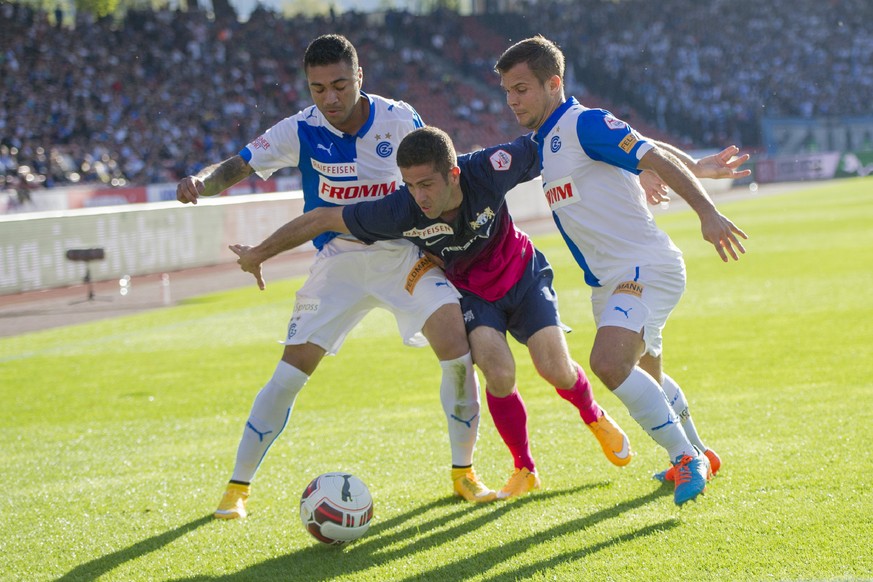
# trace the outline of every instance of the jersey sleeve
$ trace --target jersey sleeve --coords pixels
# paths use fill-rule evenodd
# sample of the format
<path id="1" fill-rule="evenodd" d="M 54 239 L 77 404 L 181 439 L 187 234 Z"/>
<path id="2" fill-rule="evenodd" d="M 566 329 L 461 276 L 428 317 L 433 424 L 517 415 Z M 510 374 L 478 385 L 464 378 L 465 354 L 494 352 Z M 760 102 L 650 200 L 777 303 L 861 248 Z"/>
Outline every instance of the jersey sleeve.
<path id="1" fill-rule="evenodd" d="M 300 155 L 300 141 L 297 129 L 300 112 L 297 115 L 283 119 L 251 142 L 238 153 L 255 171 L 264 180 L 268 179 L 275 171 L 287 167 L 298 167 Z"/>
<path id="2" fill-rule="evenodd" d="M 343 219 L 351 234 L 364 243 L 371 244 L 380 240 L 390 240 L 404 238 L 404 233 L 413 228 L 418 208 L 405 186 L 404 186 L 385 197 L 377 200 L 345 206 L 343 210 Z"/>
<path id="3" fill-rule="evenodd" d="M 537 145 L 530 134 L 519 137 L 509 143 L 483 149 L 466 156 L 470 160 L 465 164 L 458 163 L 467 171 L 473 175 L 468 178 L 489 184 L 491 189 L 504 194 L 519 184 L 533 179 L 540 175 L 541 169 L 541 164 Z"/>
<path id="4" fill-rule="evenodd" d="M 632 172 L 639 174 L 638 164 L 643 155 L 652 149 L 653 145 L 635 131 L 625 122 L 613 116 L 610 112 L 600 109 L 592 109 L 584 112 L 578 117 L 577 126 L 577 134 L 580 144 L 587 155 L 592 159 L 613 165 Z"/>

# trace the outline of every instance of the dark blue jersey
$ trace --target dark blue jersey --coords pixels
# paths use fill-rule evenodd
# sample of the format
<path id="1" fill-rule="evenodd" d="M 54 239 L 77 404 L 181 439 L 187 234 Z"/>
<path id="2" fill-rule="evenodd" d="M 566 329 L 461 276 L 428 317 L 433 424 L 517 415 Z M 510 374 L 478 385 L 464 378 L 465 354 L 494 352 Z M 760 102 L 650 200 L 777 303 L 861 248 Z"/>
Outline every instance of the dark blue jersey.
<path id="1" fill-rule="evenodd" d="M 501 297 L 518 281 L 533 253 L 533 247 L 527 235 L 516 228 L 505 205 L 506 194 L 517 185 L 537 177 L 540 172 L 540 161 L 536 144 L 528 134 L 511 142 L 459 156 L 460 184 L 463 196 L 458 215 L 450 222 L 425 217 L 405 185 L 385 198 L 376 201 L 356 204 L 343 209 L 343 219 L 353 235 L 364 242 L 404 238 L 443 260 L 447 278 L 460 289 L 474 293 L 488 300 L 495 300 Z"/>

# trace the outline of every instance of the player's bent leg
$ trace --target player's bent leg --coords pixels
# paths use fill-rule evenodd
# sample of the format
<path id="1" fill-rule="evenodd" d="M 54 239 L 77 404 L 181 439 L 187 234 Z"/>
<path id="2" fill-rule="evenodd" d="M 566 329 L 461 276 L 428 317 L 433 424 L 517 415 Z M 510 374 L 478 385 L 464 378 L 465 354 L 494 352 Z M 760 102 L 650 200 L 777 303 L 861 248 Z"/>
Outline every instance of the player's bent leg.
<path id="1" fill-rule="evenodd" d="M 440 362 L 442 373 L 440 389 L 440 400 L 447 419 L 453 466 L 464 467 L 472 464 L 475 445 L 477 440 L 481 406 L 478 381 L 470 353 L 454 360 Z"/>
<path id="2" fill-rule="evenodd" d="M 460 305 L 456 302 L 443 305 L 434 311 L 425 322 L 422 328 L 422 332 L 439 360 L 444 361 L 453 360 L 461 357 L 470 352 L 469 344 Z"/>
<path id="3" fill-rule="evenodd" d="M 447 419 L 452 458 L 452 469 L 451 476 L 454 493 L 469 501 L 479 503 L 493 500 L 496 494 L 482 482 L 472 467 L 475 446 L 478 436 L 481 403 L 479 393 L 479 385 L 470 353 L 454 360 L 440 362 L 443 371 L 440 391 L 441 401 Z"/>
<path id="4" fill-rule="evenodd" d="M 677 416 L 669 405 L 660 384 L 639 367 L 634 367 L 620 385 L 614 387 L 607 383 L 614 393 L 626 406 L 630 414 L 654 441 L 663 447 L 674 462 L 674 467 L 690 467 L 685 474 L 692 476 L 688 478 L 683 477 L 683 484 L 674 493 L 674 501 L 681 504 L 699 495 L 705 487 L 705 479 L 701 485 L 699 464 L 705 456 L 698 453 L 686 436 Z M 622 341 L 622 334 L 628 340 L 628 330 L 611 327 L 605 327 L 598 330 L 598 334 L 595 340 L 595 351 L 601 340 L 600 353 L 602 358 L 604 345 L 610 343 L 615 349 L 620 351 L 622 346 L 630 345 L 628 341 Z M 603 371 L 603 361 L 597 361 L 592 355 L 592 369 Z M 708 474 L 708 461 L 704 475 Z M 688 457 L 689 462 L 680 462 Z M 604 373 L 607 378 L 611 375 Z M 640 338 L 640 351 L 642 347 Z"/>
<path id="5" fill-rule="evenodd" d="M 478 378 L 476 374 L 459 305 L 454 303 L 441 306 L 427 320 L 422 331 L 439 359 L 442 372 L 440 390 L 440 400 L 447 419 L 452 461 L 451 479 L 454 493 L 468 501 L 479 503 L 493 500 L 497 494 L 485 485 L 472 468 L 475 445 L 478 437 L 478 429 L 481 417 L 481 403 Z"/>
<path id="6" fill-rule="evenodd" d="M 282 361 L 278 363 L 271 378 L 259 392 L 255 399 L 249 417 L 246 422 L 238 448 L 231 481 L 215 513 L 216 517 L 225 519 L 242 518 L 246 516 L 245 506 L 250 492 L 249 485 L 253 480 L 260 464 L 275 440 L 284 429 L 287 423 L 297 396 L 308 380 L 309 376 L 287 362 L 289 353 L 299 353 L 298 346 L 286 346 Z M 315 369 L 317 362 L 297 359 L 309 368 Z M 322 349 L 318 359 L 324 354 Z M 319 348 L 312 353 L 318 353 Z"/>

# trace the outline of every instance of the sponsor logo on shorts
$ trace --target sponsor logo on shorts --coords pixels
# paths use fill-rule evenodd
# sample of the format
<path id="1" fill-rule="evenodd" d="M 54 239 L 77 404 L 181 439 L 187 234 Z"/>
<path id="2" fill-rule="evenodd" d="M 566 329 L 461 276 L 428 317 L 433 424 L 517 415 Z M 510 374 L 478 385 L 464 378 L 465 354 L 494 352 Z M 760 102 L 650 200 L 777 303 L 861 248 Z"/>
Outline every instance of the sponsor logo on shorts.
<path id="1" fill-rule="evenodd" d="M 468 310 L 463 313 L 463 318 L 465 323 L 469 323 L 470 322 L 474 319 L 474 315 L 472 311 L 473 310 Z"/>
<path id="2" fill-rule="evenodd" d="M 296 315 L 309 312 L 317 312 L 320 305 L 320 301 L 307 301 L 303 302 L 295 302 L 294 313 Z"/>
<path id="3" fill-rule="evenodd" d="M 636 281 L 626 281 L 619 284 L 616 288 L 613 294 L 629 294 L 637 297 L 641 297 L 644 287 L 642 284 Z"/>
<path id="4" fill-rule="evenodd" d="M 552 211 L 576 202 L 581 200 L 572 177 L 567 177 L 562 179 L 552 181 L 547 184 L 544 183 L 544 189 L 546 200 Z"/>
<path id="5" fill-rule="evenodd" d="M 430 270 L 437 266 L 425 255 L 413 266 L 408 275 L 404 289 L 411 295 L 413 294 L 417 284 L 423 275 Z"/>
<path id="6" fill-rule="evenodd" d="M 627 318 L 625 319 L 629 319 L 629 313 L 633 308 L 628 307 L 630 308 L 624 309 L 619 306 L 615 306 L 614 305 L 613 310 L 621 313 Z"/>
<path id="7" fill-rule="evenodd" d="M 357 164 L 353 162 L 339 163 L 326 163 L 313 159 L 312 158 L 311 163 L 314 170 L 325 176 L 332 177 L 344 177 L 357 176 Z"/>
<path id="8" fill-rule="evenodd" d="M 341 205 L 353 204 L 365 200 L 378 199 L 386 196 L 398 188 L 395 180 L 389 182 L 369 181 L 332 181 L 321 175 L 318 190 L 318 195 L 321 199 L 334 204 Z"/>
<path id="9" fill-rule="evenodd" d="M 639 140 L 633 133 L 630 133 L 618 144 L 620 149 L 629 154 L 633 148 Z"/>
<path id="10" fill-rule="evenodd" d="M 500 149 L 493 153 L 489 158 L 495 171 L 505 171 L 510 168 L 512 160 L 512 155 L 502 149 Z"/>

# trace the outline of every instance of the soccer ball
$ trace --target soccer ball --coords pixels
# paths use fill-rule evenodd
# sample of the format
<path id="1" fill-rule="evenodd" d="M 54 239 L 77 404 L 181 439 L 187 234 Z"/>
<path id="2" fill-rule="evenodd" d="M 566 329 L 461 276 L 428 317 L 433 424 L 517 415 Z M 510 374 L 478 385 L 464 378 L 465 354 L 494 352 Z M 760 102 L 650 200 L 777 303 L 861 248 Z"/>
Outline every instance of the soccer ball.
<path id="1" fill-rule="evenodd" d="M 333 545 L 342 545 L 360 538 L 368 530 L 373 513 L 373 504 L 371 495 L 366 485 L 359 479 L 351 474 L 335 472 L 323 474 L 312 480 L 303 492 L 300 502 L 300 515 L 303 525 L 310 534 L 322 543 Z"/>

